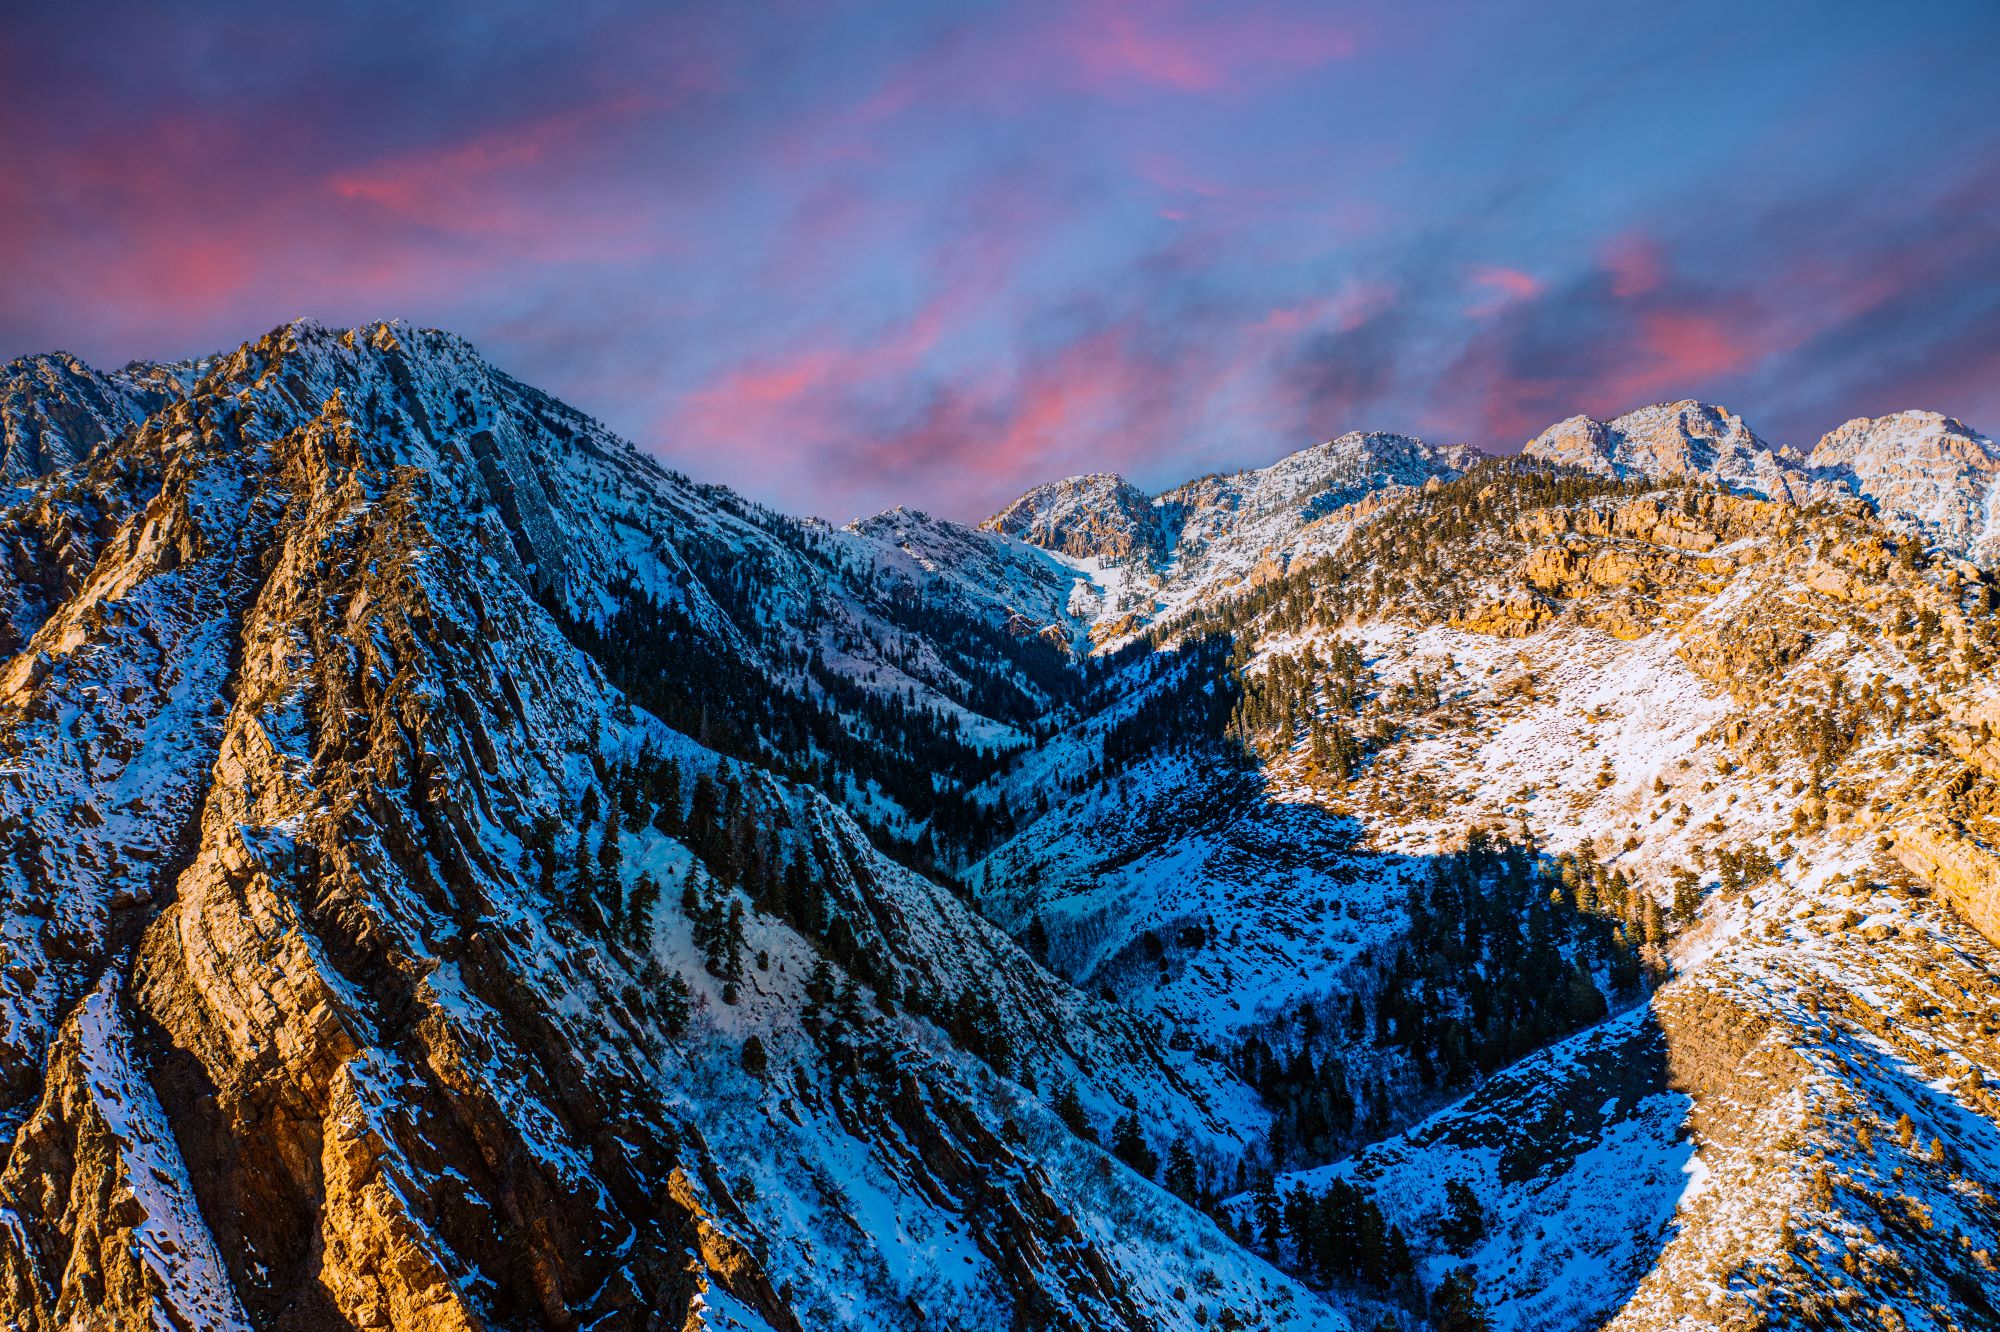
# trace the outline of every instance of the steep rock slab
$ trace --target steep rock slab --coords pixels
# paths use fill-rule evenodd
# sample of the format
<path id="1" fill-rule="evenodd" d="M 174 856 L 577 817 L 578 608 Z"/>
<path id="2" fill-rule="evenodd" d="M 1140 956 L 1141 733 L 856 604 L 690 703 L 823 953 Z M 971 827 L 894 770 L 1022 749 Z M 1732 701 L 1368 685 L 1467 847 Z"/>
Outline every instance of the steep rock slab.
<path id="1" fill-rule="evenodd" d="M 92 988 L 64 1025 L 53 1050 L 41 1103 L 16 1138 L 0 1187 L 0 1277 L 10 1326 L 41 1332 L 84 1325 L 212 1329 L 216 1332 L 247 1332 L 251 1325 L 233 1289 L 226 1265 L 200 1211 L 191 1177 L 162 1106 L 149 1082 L 121 1007 L 121 983 L 109 975 Z"/>

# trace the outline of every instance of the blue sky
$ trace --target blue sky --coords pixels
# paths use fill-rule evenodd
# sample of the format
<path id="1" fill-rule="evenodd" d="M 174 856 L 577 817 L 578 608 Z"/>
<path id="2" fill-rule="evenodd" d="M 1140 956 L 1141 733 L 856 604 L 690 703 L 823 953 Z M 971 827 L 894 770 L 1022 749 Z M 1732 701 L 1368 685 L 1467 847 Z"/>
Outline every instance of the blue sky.
<path id="1" fill-rule="evenodd" d="M 14 262 L 0 292 L 0 355 L 63 347 L 103 364 L 216 350 L 299 314 L 345 323 L 395 316 L 464 332 L 505 369 L 562 395 L 675 465 L 786 508 L 841 519 L 898 502 L 976 519 L 1034 482 L 1082 470 L 1120 470 L 1146 486 L 1268 460 L 1348 428 L 1400 429 L 1507 451 L 1556 419 L 1691 395 L 1727 403 L 1774 441 L 1804 445 L 1847 418 L 1921 405 L 2000 430 L 2000 121 L 1990 95 L 2000 17 L 1994 4 L 1194 4 L 1078 3 L 465 6 L 53 6 L 13 17 L 0 59 L 0 237 Z"/>

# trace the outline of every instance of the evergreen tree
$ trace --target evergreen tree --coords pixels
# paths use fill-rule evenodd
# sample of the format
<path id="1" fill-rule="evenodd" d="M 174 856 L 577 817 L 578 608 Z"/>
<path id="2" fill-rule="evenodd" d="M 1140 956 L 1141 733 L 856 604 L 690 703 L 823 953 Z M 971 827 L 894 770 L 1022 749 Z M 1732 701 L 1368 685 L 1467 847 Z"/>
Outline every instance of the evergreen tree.
<path id="1" fill-rule="evenodd" d="M 1053 1111 L 1074 1135 L 1089 1141 L 1096 1141 L 1096 1135 L 1090 1124 L 1087 1112 L 1073 1084 L 1065 1081 L 1058 1089 L 1052 1104 Z"/>
<path id="2" fill-rule="evenodd" d="M 1046 928 L 1041 916 L 1038 912 L 1032 919 L 1026 935 L 1025 945 L 1028 952 L 1037 962 L 1048 965 L 1050 944 Z"/>
<path id="3" fill-rule="evenodd" d="M 1675 870 L 1673 878 L 1673 915 L 1675 923 L 1683 926 L 1693 923 L 1699 915 L 1702 900 L 1699 878 L 1692 872 L 1683 867 Z"/>
<path id="4" fill-rule="evenodd" d="M 1432 1294 L 1430 1302 L 1432 1322 L 1436 1332 L 1492 1332 L 1490 1317 L 1477 1295 L 1476 1273 L 1469 1265 L 1450 1272 Z"/>
<path id="5" fill-rule="evenodd" d="M 617 930 L 622 926 L 625 905 L 622 877 L 623 852 L 620 831 L 618 801 L 610 802 L 597 856 L 597 878 L 599 899 L 603 905 L 605 916 L 612 929 Z"/>
<path id="6" fill-rule="evenodd" d="M 1462 1256 L 1481 1240 L 1485 1233 L 1485 1219 L 1483 1207 L 1476 1193 L 1461 1180 L 1449 1180 L 1445 1186 L 1447 1212 L 1438 1227 L 1440 1236 L 1452 1251 Z"/>
<path id="7" fill-rule="evenodd" d="M 1275 1255 L 1283 1235 L 1283 1217 L 1278 1197 L 1270 1177 L 1266 1174 L 1259 1182 L 1253 1198 L 1253 1205 L 1258 1237 L 1267 1253 Z"/>
<path id="8" fill-rule="evenodd" d="M 684 977 L 676 973 L 666 977 L 654 994 L 655 1014 L 663 1029 L 670 1035 L 678 1035 L 685 1031 L 692 1009 L 692 990 Z"/>
<path id="9" fill-rule="evenodd" d="M 641 873 L 634 882 L 624 923 L 627 945 L 635 949 L 644 949 L 651 938 L 654 914 L 661 895 L 660 884 L 648 873 Z"/>
<path id="10" fill-rule="evenodd" d="M 685 827 L 682 814 L 681 768 L 677 760 L 669 759 L 660 767 L 653 794 L 658 806 L 653 818 L 653 826 L 666 835 L 676 837 L 681 835 Z"/>
<path id="11" fill-rule="evenodd" d="M 1163 1182 L 1169 1191 L 1187 1201 L 1194 1201 L 1199 1193 L 1200 1186 L 1197 1166 L 1193 1154 L 1185 1141 L 1176 1140 L 1169 1149 Z"/>
<path id="12" fill-rule="evenodd" d="M 1149 1179 L 1153 1178 L 1159 1163 L 1157 1155 L 1149 1145 L 1136 1112 L 1129 1111 L 1114 1123 L 1111 1148 L 1113 1155 L 1137 1172 Z"/>

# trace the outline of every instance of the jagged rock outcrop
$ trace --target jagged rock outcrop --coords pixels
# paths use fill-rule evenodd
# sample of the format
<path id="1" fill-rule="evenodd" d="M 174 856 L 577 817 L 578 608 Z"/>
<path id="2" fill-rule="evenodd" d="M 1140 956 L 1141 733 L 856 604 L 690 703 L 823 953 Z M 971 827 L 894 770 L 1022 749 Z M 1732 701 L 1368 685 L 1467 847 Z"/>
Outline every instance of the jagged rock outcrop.
<path id="1" fill-rule="evenodd" d="M 0 369 L 0 485 L 20 485 L 82 461 L 95 448 L 133 426 L 177 396 L 198 369 L 194 362 L 170 367 L 137 363 L 105 375 L 65 353 L 54 353 L 17 359 Z"/>
<path id="2" fill-rule="evenodd" d="M 82 1326 L 173 1327 L 245 1332 L 252 1326 L 233 1288 L 226 1265 L 203 1220 L 192 1177 L 142 1060 L 125 1014 L 122 983 L 108 975 L 77 1005 L 51 1049 L 41 1105 L 16 1136 L 0 1186 L 0 1292 L 9 1326 L 39 1332 Z"/>
<path id="3" fill-rule="evenodd" d="M 1029 491 L 981 526 L 1028 543 L 1078 558 L 1158 560 L 1167 556 L 1172 540 L 1150 496 L 1116 474 L 1091 474 L 1049 483 Z"/>
<path id="4" fill-rule="evenodd" d="M 1333 549 L 1385 493 L 1459 475 L 1484 456 L 1467 446 L 1435 446 L 1413 437 L 1383 432 L 1352 432 L 1292 454 L 1267 467 L 1196 478 L 1151 498 L 1116 476 L 1087 476 L 1038 487 L 981 526 L 1061 555 L 1103 562 L 1080 583 L 1070 609 L 1088 622 L 1091 642 L 1111 646 L 1189 606 L 1269 581 L 1299 561 Z"/>
<path id="5" fill-rule="evenodd" d="M 2000 793 L 1989 690 L 1995 582 L 1976 562 L 1930 556 L 1896 530 L 1905 501 L 1966 533 L 1981 463 L 1941 424 L 1935 484 L 1856 498 L 1894 431 L 1868 430 L 1836 470 L 1773 452 L 1732 414 L 1689 402 L 1555 428 L 1521 461 L 1364 433 L 1150 497 L 1110 476 L 1040 488 L 981 531 L 899 509 L 840 528 L 793 520 L 675 474 L 435 330 L 296 324 L 210 361 L 106 377 L 64 360 L 18 371 L 10 435 L 45 450 L 0 522 L 0 1314 L 12 1324 L 288 1328 L 1332 1328 L 1412 1317 L 1464 1261 L 1503 1326 L 1658 1328 L 1858 1308 L 1993 1307 L 2000 1228 L 1982 1136 L 2000 1108 L 1964 1070 L 2000 1066 L 1975 999 L 1998 976 Z M 1221 1228 L 1198 1210 L 1275 1168 L 1308 1192 L 1359 1179 L 1378 1227 L 1352 1231 L 1398 1274 L 1351 1272 L 1313 1231 L 1334 1194 Z M 1147 640 L 1082 669 L 1080 654 L 1145 633 Z M 1813 1234 L 1857 1259 L 1822 1263 Z"/>
<path id="6" fill-rule="evenodd" d="M 1648 406 L 1602 423 L 1586 416 L 1572 417 L 1549 428 L 1525 447 L 1525 455 L 1618 478 L 1630 476 L 1711 481 L 1768 498 L 1804 504 L 1831 493 L 1834 488 L 1815 484 L 1813 478 L 1752 431 L 1738 415 L 1724 408 L 1690 400 Z"/>
<path id="7" fill-rule="evenodd" d="M 1934 412 L 1905 411 L 1878 418 L 1856 418 L 1828 433 L 1814 447 L 1807 461 L 1816 472 L 1840 479 L 1873 503 L 1888 525 L 1954 552 L 1990 561 L 2000 551 L 2000 514 L 1996 514 L 1996 495 L 2000 493 L 2000 445 L 1957 421 Z"/>

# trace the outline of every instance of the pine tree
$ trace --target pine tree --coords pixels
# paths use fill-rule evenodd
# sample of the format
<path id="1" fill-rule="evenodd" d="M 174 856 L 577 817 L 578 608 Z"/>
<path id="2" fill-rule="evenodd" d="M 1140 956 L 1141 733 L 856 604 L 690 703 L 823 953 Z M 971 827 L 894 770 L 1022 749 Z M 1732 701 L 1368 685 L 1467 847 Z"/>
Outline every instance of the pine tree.
<path id="1" fill-rule="evenodd" d="M 1197 1165 L 1190 1149 L 1184 1141 L 1176 1140 L 1170 1147 L 1163 1181 L 1168 1190 L 1187 1201 L 1194 1201 L 1200 1189 Z"/>
<path id="2" fill-rule="evenodd" d="M 654 793 L 658 806 L 653 818 L 653 825 L 665 835 L 678 837 L 684 829 L 681 805 L 681 769 L 677 760 L 668 759 L 660 769 Z"/>
<path id="3" fill-rule="evenodd" d="M 1049 938 L 1043 920 L 1039 913 L 1032 918 L 1025 940 L 1027 952 L 1038 962 L 1047 965 L 1049 958 Z"/>
<path id="4" fill-rule="evenodd" d="M 1694 873 L 1683 867 L 1676 870 L 1674 874 L 1673 916 L 1676 923 L 1684 926 L 1693 923 L 1699 915 L 1702 899 L 1699 879 Z"/>
<path id="5" fill-rule="evenodd" d="M 1445 1186 L 1447 1213 L 1438 1225 L 1439 1235 L 1453 1252 L 1463 1256 L 1485 1235 L 1485 1219 L 1482 1205 L 1476 1193 L 1461 1180 L 1449 1180 Z"/>
<path id="6" fill-rule="evenodd" d="M 1470 1265 L 1455 1269 L 1446 1276 L 1431 1296 L 1431 1319 L 1436 1332 L 1490 1332 L 1492 1325 L 1486 1309 L 1478 1299 L 1476 1275 Z"/>
<path id="7" fill-rule="evenodd" d="M 1111 1149 L 1114 1156 L 1148 1179 L 1153 1177 L 1158 1167 L 1158 1157 L 1148 1143 L 1136 1112 L 1127 1112 L 1114 1123 Z"/>
<path id="8" fill-rule="evenodd" d="M 1283 1234 L 1283 1217 L 1278 1197 L 1270 1177 L 1266 1175 L 1260 1179 L 1253 1200 L 1258 1236 L 1267 1254 L 1275 1255 Z"/>
<path id="9" fill-rule="evenodd" d="M 1090 1124 L 1087 1112 L 1073 1084 L 1065 1081 L 1058 1089 L 1052 1104 L 1052 1110 L 1075 1136 L 1091 1141 L 1096 1141 L 1096 1135 Z"/>
<path id="10" fill-rule="evenodd" d="M 666 977 L 654 995 L 655 1013 L 663 1029 L 670 1035 L 678 1035 L 685 1031 L 692 1009 L 692 990 L 684 977 L 676 973 Z"/>
<path id="11" fill-rule="evenodd" d="M 598 896 L 603 905 L 606 918 L 612 929 L 617 930 L 622 926 L 625 906 L 622 873 L 623 852 L 620 831 L 618 801 L 610 802 L 597 856 Z"/>
<path id="12" fill-rule="evenodd" d="M 651 938 L 654 914 L 661 895 L 660 885 L 649 873 L 641 873 L 634 883 L 624 924 L 626 941 L 633 949 L 644 949 Z"/>
<path id="13" fill-rule="evenodd" d="M 741 1055 L 741 1064 L 745 1072 L 760 1080 L 765 1077 L 768 1069 L 768 1057 L 764 1046 L 759 1036 L 753 1033 L 744 1042 Z"/>
<path id="14" fill-rule="evenodd" d="M 740 899 L 732 897 L 722 935 L 722 974 L 732 981 L 740 980 L 743 972 L 743 953 L 745 942 L 743 905 Z"/>
<path id="15" fill-rule="evenodd" d="M 1415 1280 L 1415 1260 L 1401 1227 L 1392 1225 L 1388 1230 L 1384 1244 L 1384 1285 L 1392 1291 L 1403 1291 L 1409 1289 Z"/>

